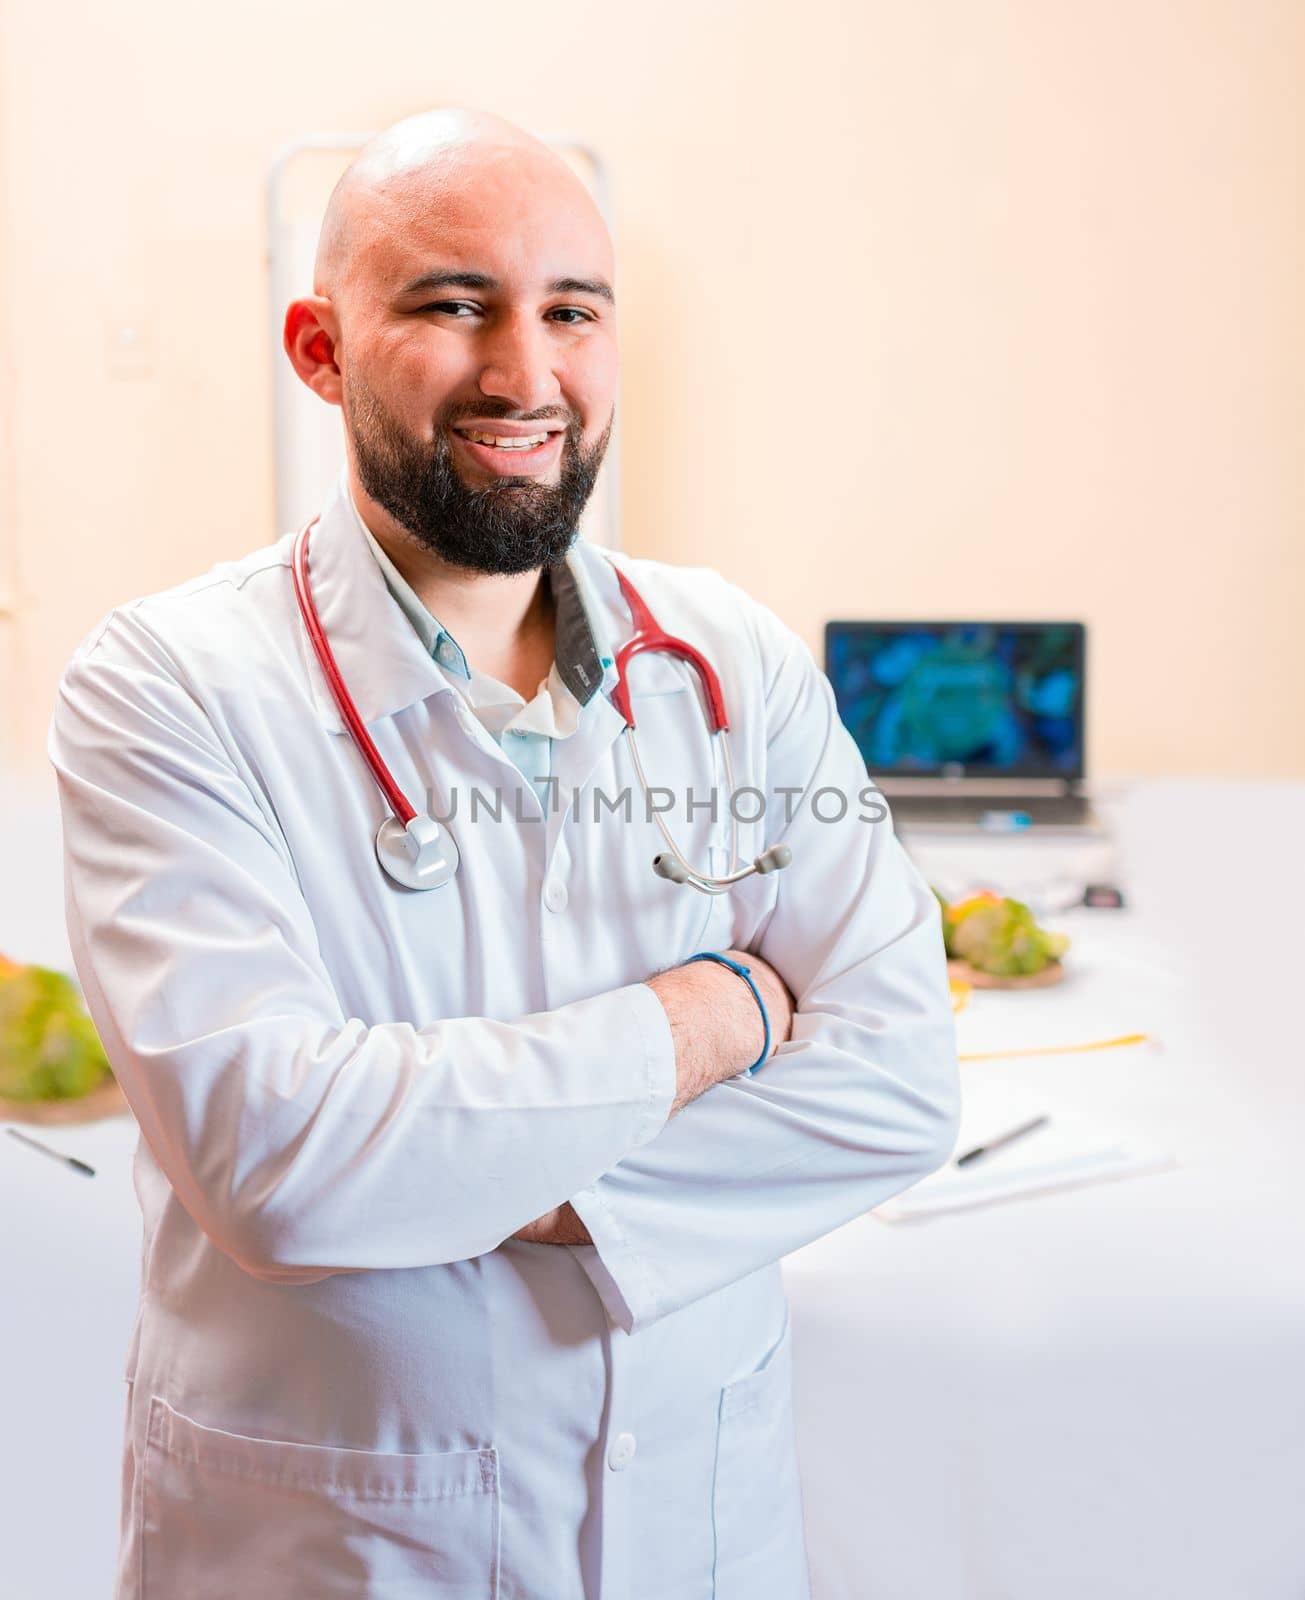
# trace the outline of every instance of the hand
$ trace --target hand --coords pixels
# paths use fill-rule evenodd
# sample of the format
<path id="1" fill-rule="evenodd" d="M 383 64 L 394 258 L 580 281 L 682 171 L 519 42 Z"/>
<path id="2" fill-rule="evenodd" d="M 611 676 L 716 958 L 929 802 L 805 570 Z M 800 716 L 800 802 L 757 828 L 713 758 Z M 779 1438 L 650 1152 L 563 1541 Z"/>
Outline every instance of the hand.
<path id="1" fill-rule="evenodd" d="M 567 1202 L 516 1231 L 511 1237 L 528 1242 L 562 1245 L 592 1244 L 592 1239 L 585 1225 L 569 1202 Z"/>

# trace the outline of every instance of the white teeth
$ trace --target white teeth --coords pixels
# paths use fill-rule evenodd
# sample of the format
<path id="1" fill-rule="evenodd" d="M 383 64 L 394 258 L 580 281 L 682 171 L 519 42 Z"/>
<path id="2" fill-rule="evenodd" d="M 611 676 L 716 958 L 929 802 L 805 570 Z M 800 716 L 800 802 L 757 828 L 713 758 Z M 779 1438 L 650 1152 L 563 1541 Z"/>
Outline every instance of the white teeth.
<path id="1" fill-rule="evenodd" d="M 457 430 L 470 440 L 502 449 L 515 449 L 520 450 L 533 448 L 546 441 L 550 435 L 546 432 L 523 438 L 497 436 L 472 430 Z"/>

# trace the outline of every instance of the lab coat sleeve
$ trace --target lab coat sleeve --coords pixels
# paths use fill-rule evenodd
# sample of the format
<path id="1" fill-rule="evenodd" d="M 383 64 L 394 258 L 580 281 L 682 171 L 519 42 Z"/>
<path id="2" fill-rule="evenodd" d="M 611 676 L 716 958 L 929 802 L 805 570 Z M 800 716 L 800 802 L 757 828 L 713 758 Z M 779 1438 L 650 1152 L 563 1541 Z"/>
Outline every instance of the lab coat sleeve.
<path id="1" fill-rule="evenodd" d="M 672 1118 L 654 1140 L 632 1153 L 571 1200 L 594 1244 L 574 1249 L 616 1325 L 631 1333 L 765 1266 L 910 1186 L 945 1161 L 955 1143 L 959 1114 L 958 1066 L 938 902 L 896 838 L 881 797 L 862 803 L 869 784 L 862 755 L 839 719 L 831 687 L 804 644 L 769 611 L 733 591 L 751 619 L 766 684 L 767 814 L 781 822 L 765 838 L 790 844 L 793 864 L 775 878 L 775 902 L 750 946 L 783 976 L 797 1000 L 791 1038 L 752 1076 L 740 1075 L 710 1089 Z M 785 826 L 784 786 L 802 790 Z M 838 795 L 850 803 L 840 821 Z"/>
<path id="2" fill-rule="evenodd" d="M 345 1014 L 321 958 L 313 923 L 274 816 L 241 776 L 193 692 L 170 670 L 165 646 L 128 613 L 118 614 L 72 658 L 60 685 L 47 746 L 57 774 L 64 835 L 66 913 L 74 961 L 94 1022 L 147 1143 L 187 1212 L 221 1249 L 252 1275 L 272 1282 L 309 1282 L 335 1271 L 419 1267 L 483 1255 L 656 1134 L 668 1116 L 675 1085 L 674 1049 L 666 1016 L 652 989 L 638 983 L 513 1021 L 461 1016 L 424 1025 L 365 1022 Z"/>

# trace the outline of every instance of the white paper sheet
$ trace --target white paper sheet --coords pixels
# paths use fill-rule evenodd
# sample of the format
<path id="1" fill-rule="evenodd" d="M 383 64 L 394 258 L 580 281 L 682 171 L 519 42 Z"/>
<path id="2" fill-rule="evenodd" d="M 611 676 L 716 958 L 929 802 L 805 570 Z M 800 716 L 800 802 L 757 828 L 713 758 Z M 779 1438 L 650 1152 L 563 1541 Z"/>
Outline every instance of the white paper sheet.
<path id="1" fill-rule="evenodd" d="M 1031 1086 L 1019 1103 L 1008 1093 L 973 1095 L 967 1103 L 955 1154 L 962 1154 L 1047 1111 L 1051 1119 L 1046 1125 L 963 1167 L 955 1167 L 955 1155 L 937 1172 L 875 1210 L 874 1215 L 886 1221 L 912 1220 L 1068 1187 L 1163 1169 L 1177 1164 L 1175 1155 L 1152 1140 L 1105 1124 L 1076 1111 L 1055 1110 L 1035 1103 L 1036 1089 Z"/>

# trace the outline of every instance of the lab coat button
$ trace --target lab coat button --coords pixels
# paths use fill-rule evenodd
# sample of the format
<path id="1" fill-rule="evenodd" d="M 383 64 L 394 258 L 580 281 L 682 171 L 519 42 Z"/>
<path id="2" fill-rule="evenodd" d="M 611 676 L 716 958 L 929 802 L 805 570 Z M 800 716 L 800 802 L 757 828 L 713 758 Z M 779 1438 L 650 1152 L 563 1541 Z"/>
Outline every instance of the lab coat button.
<path id="1" fill-rule="evenodd" d="M 545 884 L 544 895 L 544 904 L 550 911 L 561 912 L 566 906 L 568 902 L 568 895 L 565 885 L 556 879 L 551 879 Z"/>
<path id="2" fill-rule="evenodd" d="M 442 641 L 437 648 L 437 658 L 444 666 L 451 667 L 457 665 L 458 655 L 454 646 L 447 641 Z"/>
<path id="3" fill-rule="evenodd" d="M 636 1450 L 636 1440 L 634 1434 L 627 1432 L 620 1432 L 612 1444 L 608 1457 L 609 1468 L 614 1471 L 624 1470 L 633 1460 Z"/>

